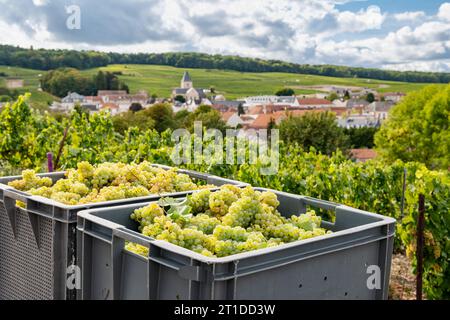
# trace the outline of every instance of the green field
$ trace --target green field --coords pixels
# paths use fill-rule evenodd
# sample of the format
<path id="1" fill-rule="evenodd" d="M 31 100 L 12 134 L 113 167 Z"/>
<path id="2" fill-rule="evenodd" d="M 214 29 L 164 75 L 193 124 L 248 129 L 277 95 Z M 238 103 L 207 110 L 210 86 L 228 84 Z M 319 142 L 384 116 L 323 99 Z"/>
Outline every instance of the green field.
<path id="1" fill-rule="evenodd" d="M 303 86 L 324 85 L 335 85 L 365 87 L 374 89 L 380 92 L 408 92 L 420 89 L 428 84 L 409 83 L 352 78 L 340 78 L 284 73 L 247 73 L 232 71 L 205 69 L 189 69 L 164 66 L 144 65 L 112 65 L 102 68 L 86 70 L 81 72 L 93 76 L 98 70 L 122 72 L 120 79 L 129 85 L 132 92 L 136 92 L 140 90 L 145 90 L 151 94 L 155 94 L 159 97 L 169 97 L 173 88 L 179 86 L 180 80 L 184 71 L 189 71 L 193 79 L 195 88 L 207 88 L 214 87 L 217 93 L 224 94 L 228 100 L 252 95 L 270 95 L 280 88 L 285 87 L 291 87 L 296 88 L 296 94 L 305 94 L 317 92 L 316 90 L 302 88 Z M 0 72 L 5 72 L 9 76 L 25 78 L 26 88 L 36 95 L 35 100 L 46 101 L 45 93 L 35 93 L 38 85 L 39 77 L 44 71 L 33 70 L 0 66 Z"/>
<path id="2" fill-rule="evenodd" d="M 120 71 L 124 74 L 119 78 L 127 83 L 132 91 L 145 90 L 152 94 L 156 93 L 159 97 L 166 97 L 170 96 L 172 88 L 179 86 L 182 75 L 185 70 L 189 71 L 194 82 L 194 86 L 200 88 L 209 88 L 213 86 L 217 92 L 225 95 L 228 100 L 253 95 L 267 95 L 272 94 L 278 89 L 284 87 L 293 87 L 319 85 L 340 85 L 373 88 L 380 92 L 408 92 L 420 89 L 427 84 L 408 83 L 350 78 L 339 78 L 283 73 L 247 73 L 232 71 L 206 69 L 187 69 L 164 66 L 142 65 L 111 65 L 107 67 L 84 71 L 93 74 L 99 70 L 110 71 Z M 297 94 L 313 93 L 317 91 L 300 89 L 296 90 Z"/>
<path id="3" fill-rule="evenodd" d="M 48 109 L 48 105 L 54 101 L 59 99 L 45 92 L 38 91 L 39 81 L 39 75 L 43 75 L 45 71 L 3 66 L 0 66 L 0 73 L 3 72 L 9 77 L 15 77 L 19 78 L 24 79 L 24 87 L 17 90 L 21 93 L 30 92 L 31 94 L 30 103 L 33 107 L 37 109 L 44 110 Z M 5 86 L 5 82 L 4 78 L 0 77 L 0 87 Z"/>

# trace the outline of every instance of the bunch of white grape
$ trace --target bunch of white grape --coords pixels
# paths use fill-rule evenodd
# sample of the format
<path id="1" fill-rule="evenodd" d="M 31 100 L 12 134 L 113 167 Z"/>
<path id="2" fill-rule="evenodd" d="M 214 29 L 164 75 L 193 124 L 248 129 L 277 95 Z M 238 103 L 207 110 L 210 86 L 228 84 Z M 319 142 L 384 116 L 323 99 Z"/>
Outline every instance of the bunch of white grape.
<path id="1" fill-rule="evenodd" d="M 167 193 L 207 189 L 213 187 L 209 185 L 203 186 L 198 185 L 186 174 L 178 173 L 176 169 L 165 169 L 153 166 L 147 162 L 139 164 L 107 163 L 92 165 L 87 162 L 79 162 L 76 169 L 68 169 L 65 179 L 60 179 L 54 185 L 51 179 L 38 177 L 34 170 L 25 170 L 22 174 L 22 179 L 13 181 L 8 184 L 12 187 L 31 194 L 48 198 L 69 205 L 88 204 L 130 198 L 142 197 Z"/>
<path id="2" fill-rule="evenodd" d="M 225 185 L 217 191 L 204 190 L 196 192 L 189 196 L 185 202 L 190 214 L 174 217 L 169 213 L 174 211 L 173 206 L 169 211 L 155 203 L 137 210 L 131 215 L 132 219 L 140 223 L 143 234 L 158 240 L 163 240 L 210 257 L 223 257 L 244 252 L 277 246 L 282 244 L 324 235 L 331 232 L 321 228 L 321 218 L 311 211 L 298 216 L 294 215 L 289 218 L 283 217 L 277 209 L 280 203 L 273 192 L 260 192 L 248 187 L 242 189 L 235 186 Z M 129 246 L 129 250 L 139 254 L 142 248 Z"/>

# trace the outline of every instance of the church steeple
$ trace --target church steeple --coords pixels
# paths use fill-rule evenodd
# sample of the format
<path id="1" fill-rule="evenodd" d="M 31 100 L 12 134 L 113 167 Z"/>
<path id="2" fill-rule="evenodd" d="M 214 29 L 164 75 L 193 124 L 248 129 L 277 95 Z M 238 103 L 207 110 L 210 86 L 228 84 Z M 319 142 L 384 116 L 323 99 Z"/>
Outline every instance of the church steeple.
<path id="1" fill-rule="evenodd" d="M 184 89 L 188 89 L 193 88 L 193 83 L 189 73 L 186 71 L 185 71 L 182 78 L 181 82 L 181 86 L 180 87 Z"/>

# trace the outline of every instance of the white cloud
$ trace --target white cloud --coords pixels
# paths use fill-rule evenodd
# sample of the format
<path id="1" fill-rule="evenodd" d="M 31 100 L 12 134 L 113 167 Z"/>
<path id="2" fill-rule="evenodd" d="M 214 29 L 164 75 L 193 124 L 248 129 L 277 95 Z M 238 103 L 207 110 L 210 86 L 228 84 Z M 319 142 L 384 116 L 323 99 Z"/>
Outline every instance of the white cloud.
<path id="1" fill-rule="evenodd" d="M 131 52 L 195 51 L 209 53 L 232 54 L 270 59 L 279 59 L 301 63 L 326 63 L 372 67 L 429 70 L 446 70 L 450 57 L 450 3 L 442 4 L 436 16 L 427 16 L 423 11 L 407 11 L 393 15 L 388 14 L 379 7 L 372 5 L 358 11 L 342 10 L 335 4 L 349 2 L 344 0 L 307 0 L 303 1 L 285 0 L 127 0 L 111 0 L 107 3 L 102 0 L 76 0 L 82 11 L 82 30 L 77 32 L 65 28 L 66 13 L 62 2 L 46 0 L 33 0 L 34 7 L 29 0 L 0 0 L 0 42 L 14 45 L 55 48 L 91 49 L 108 51 Z M 395 23 L 387 23 L 388 18 L 395 19 Z"/>
<path id="2" fill-rule="evenodd" d="M 48 4 L 49 2 L 49 0 L 34 0 L 32 1 L 35 6 L 44 6 Z"/>
<path id="3" fill-rule="evenodd" d="M 426 16 L 425 12 L 421 11 L 406 11 L 408 12 L 404 12 L 396 14 L 394 16 L 395 19 L 402 22 L 409 22 L 409 21 L 413 22 L 419 19 L 421 19 L 425 17 Z"/>
<path id="4" fill-rule="evenodd" d="M 450 72 L 450 61 L 448 60 L 446 61 L 436 61 L 426 62 L 428 61 L 415 62 L 400 64 L 383 65 L 382 68 L 384 69 L 404 71 L 417 71 L 440 72 Z"/>
<path id="5" fill-rule="evenodd" d="M 348 11 L 340 12 L 337 14 L 337 19 L 340 31 L 347 32 L 351 31 L 354 32 L 359 32 L 376 29 L 380 29 L 386 17 L 386 15 L 382 13 L 380 7 L 374 5 L 370 5 L 366 10 L 361 10 L 356 13 Z"/>
<path id="6" fill-rule="evenodd" d="M 440 7 L 438 13 L 437 17 L 443 20 L 450 21 L 450 3 L 443 3 Z"/>

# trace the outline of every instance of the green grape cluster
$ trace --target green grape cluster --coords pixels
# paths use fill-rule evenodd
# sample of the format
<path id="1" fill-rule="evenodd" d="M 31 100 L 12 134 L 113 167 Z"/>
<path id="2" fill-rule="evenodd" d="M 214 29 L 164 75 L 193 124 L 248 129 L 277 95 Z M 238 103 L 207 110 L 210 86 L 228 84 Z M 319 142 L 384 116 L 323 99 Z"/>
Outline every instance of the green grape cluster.
<path id="1" fill-rule="evenodd" d="M 146 247 L 135 243 L 127 242 L 125 246 L 125 249 L 134 253 L 139 254 L 137 255 L 148 256 L 149 254 L 149 249 Z"/>
<path id="2" fill-rule="evenodd" d="M 234 227 L 241 226 L 244 228 L 250 227 L 249 226 L 255 218 L 256 214 L 261 213 L 263 210 L 262 203 L 255 198 L 250 196 L 244 196 L 232 204 L 229 209 L 227 214 L 222 219 L 223 224 Z"/>
<path id="3" fill-rule="evenodd" d="M 234 202 L 238 200 L 238 196 L 233 192 L 227 188 L 222 188 L 218 191 L 213 193 L 209 196 L 209 208 L 211 213 L 216 216 L 223 216 L 227 213 L 229 208 Z"/>
<path id="4" fill-rule="evenodd" d="M 144 227 L 153 224 L 156 217 L 164 216 L 164 211 L 158 204 L 154 203 L 151 204 L 145 207 L 135 210 L 133 214 L 132 213 L 131 218 L 139 223 L 141 227 Z"/>
<path id="5" fill-rule="evenodd" d="M 137 210 L 131 215 L 132 219 L 140 223 L 142 233 L 157 240 L 163 240 L 209 257 L 225 257 L 231 255 L 260 249 L 273 247 L 292 242 L 324 235 L 330 232 L 320 227 L 321 220 L 313 210 L 299 216 L 293 216 L 288 219 L 282 216 L 277 209 L 280 204 L 275 194 L 271 192 L 260 192 L 248 187 L 242 189 L 227 185 L 214 192 L 207 190 L 197 192 L 188 197 L 182 205 L 187 214 L 181 215 L 183 219 L 182 223 L 178 220 L 181 216 L 170 213 L 176 211 L 176 204 L 167 202 L 159 202 L 163 205 L 173 205 L 167 212 L 157 204 L 153 203 Z M 137 253 L 137 249 L 133 247 L 132 251 Z"/>
<path id="6" fill-rule="evenodd" d="M 194 193 L 193 194 L 188 196 L 187 199 L 188 200 L 187 204 L 191 207 L 192 211 L 193 214 L 197 214 L 207 212 L 209 209 L 209 199 L 211 194 L 210 190 L 205 189 Z"/>
<path id="7" fill-rule="evenodd" d="M 41 187 L 51 187 L 52 185 L 52 181 L 50 178 L 44 177 L 42 178 L 37 176 L 35 171 L 33 170 L 24 170 L 22 173 L 22 179 L 9 182 L 8 185 L 18 190 L 23 191 L 27 191 L 33 189 L 37 189 Z"/>
<path id="8" fill-rule="evenodd" d="M 219 219 L 212 217 L 209 216 L 205 214 L 199 214 L 189 219 L 188 224 L 187 226 L 190 228 L 199 230 L 208 235 L 213 233 L 215 230 L 221 223 Z"/>
<path id="9" fill-rule="evenodd" d="M 213 235 L 219 240 L 226 240 L 241 241 L 246 241 L 248 237 L 248 233 L 247 232 L 244 228 L 240 227 L 234 227 L 234 228 L 229 226 L 219 225 L 214 230 Z"/>
<path id="10" fill-rule="evenodd" d="M 308 231 L 314 231 L 314 229 L 320 228 L 321 222 L 321 217 L 317 216 L 315 212 L 313 211 L 308 211 L 308 212 L 302 215 L 298 216 L 292 216 L 289 220 L 289 222 L 301 229 Z"/>
<path id="11" fill-rule="evenodd" d="M 112 163 L 104 163 L 97 165 L 92 165 L 87 162 L 79 162 L 76 169 L 68 169 L 65 179 L 60 179 L 54 185 L 51 179 L 38 177 L 33 170 L 25 170 L 22 174 L 22 179 L 10 182 L 9 185 L 16 189 L 47 198 L 69 205 L 86 204 L 130 198 L 191 190 L 201 190 L 206 191 L 214 186 L 209 185 L 199 186 L 186 174 L 177 172 L 177 169 L 165 169 L 153 166 L 147 162 L 136 164 Z"/>

